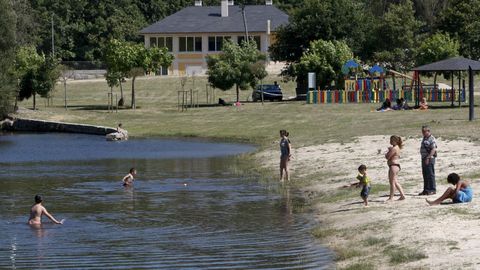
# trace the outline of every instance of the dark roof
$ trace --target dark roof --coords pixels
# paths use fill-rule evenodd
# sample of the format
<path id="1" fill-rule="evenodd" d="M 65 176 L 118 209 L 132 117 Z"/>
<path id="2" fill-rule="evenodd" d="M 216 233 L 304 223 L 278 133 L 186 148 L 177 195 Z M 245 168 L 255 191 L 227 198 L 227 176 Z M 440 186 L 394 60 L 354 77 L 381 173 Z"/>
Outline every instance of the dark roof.
<path id="1" fill-rule="evenodd" d="M 480 70 L 480 62 L 462 57 L 454 57 L 444 60 L 443 60 L 429 64 L 420 66 L 412 69 L 415 71 L 423 71 L 427 72 L 440 71 L 466 71 L 471 67 L 474 71 Z"/>
<path id="2" fill-rule="evenodd" d="M 240 6 L 229 6 L 228 17 L 221 17 L 221 6 L 191 6 L 183 9 L 178 12 L 163 19 L 141 30 L 139 34 L 166 33 L 197 33 L 244 32 L 244 28 L 242 12 Z M 247 30 L 250 32 L 267 32 L 267 20 L 271 20 L 270 27 L 272 32 L 281 25 L 288 23 L 288 15 L 274 6 L 268 5 L 250 5 L 245 7 L 245 11 L 247 24 Z"/>

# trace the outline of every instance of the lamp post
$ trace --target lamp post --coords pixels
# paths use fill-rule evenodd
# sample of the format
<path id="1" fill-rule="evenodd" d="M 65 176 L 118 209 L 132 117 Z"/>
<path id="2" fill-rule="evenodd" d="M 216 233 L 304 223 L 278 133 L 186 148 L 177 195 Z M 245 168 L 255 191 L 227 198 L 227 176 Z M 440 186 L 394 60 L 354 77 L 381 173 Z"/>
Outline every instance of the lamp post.
<path id="1" fill-rule="evenodd" d="M 54 35 L 54 15 L 52 12 L 51 17 L 51 37 L 52 51 L 52 55 L 53 57 L 55 56 L 55 52 Z"/>

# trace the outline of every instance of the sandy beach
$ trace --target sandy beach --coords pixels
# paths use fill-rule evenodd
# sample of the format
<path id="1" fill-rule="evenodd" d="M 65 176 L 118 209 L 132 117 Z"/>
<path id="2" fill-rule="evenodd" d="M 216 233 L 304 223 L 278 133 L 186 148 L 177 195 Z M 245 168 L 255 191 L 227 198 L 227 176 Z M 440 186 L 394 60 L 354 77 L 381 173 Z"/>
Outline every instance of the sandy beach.
<path id="1" fill-rule="evenodd" d="M 480 146 L 466 139 L 448 140 L 437 137 L 438 155 L 435 166 L 437 187 L 437 194 L 429 196 L 417 196 L 423 187 L 419 149 L 421 138 L 421 134 L 414 138 L 403 138 L 404 144 L 400 160 L 402 168 L 399 174 L 399 180 L 405 191 L 407 200 L 384 203 L 388 195 L 388 183 L 386 162 L 384 155 L 388 147 L 389 136 L 385 135 L 357 137 L 350 143 L 328 143 L 293 149 L 293 159 L 290 164 L 292 179 L 315 177 L 315 175 L 328 175 L 323 179 L 312 179 L 314 184 L 309 185 L 304 191 L 311 198 L 320 227 L 321 241 L 337 252 L 337 268 L 346 268 L 355 264 L 361 268 L 365 261 L 376 269 L 478 269 L 480 265 L 480 228 L 478 224 L 480 204 L 475 195 L 473 202 L 466 204 L 444 204 L 437 206 L 430 206 L 425 202 L 425 198 L 432 199 L 439 197 L 449 185 L 446 181 L 447 174 L 455 171 L 466 180 L 470 181 L 475 192 L 477 188 L 478 179 L 469 177 L 479 170 L 475 167 L 480 163 Z M 342 185 L 354 182 L 359 164 L 366 164 L 372 183 L 372 193 L 369 198 L 370 203 L 369 207 L 363 207 L 358 189 L 345 198 L 338 196 L 330 203 L 328 196 L 342 190 Z M 257 154 L 258 158 L 265 161 L 263 166 L 272 168 L 278 165 L 278 149 L 273 148 Z"/>

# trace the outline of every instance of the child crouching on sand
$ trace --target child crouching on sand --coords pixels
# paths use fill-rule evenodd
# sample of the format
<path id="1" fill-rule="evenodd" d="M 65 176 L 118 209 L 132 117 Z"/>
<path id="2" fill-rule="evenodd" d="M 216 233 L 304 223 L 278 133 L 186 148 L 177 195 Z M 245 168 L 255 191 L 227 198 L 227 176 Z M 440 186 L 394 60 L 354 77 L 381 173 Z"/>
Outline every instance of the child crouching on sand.
<path id="1" fill-rule="evenodd" d="M 442 196 L 437 199 L 433 201 L 426 199 L 426 202 L 430 205 L 437 205 L 441 203 L 446 199 L 452 199 L 453 203 L 462 203 L 471 202 L 473 195 L 473 191 L 470 185 L 467 181 L 461 180 L 459 175 L 455 173 L 450 173 L 447 178 L 447 182 L 455 186 L 455 188 L 449 187 L 447 189 Z"/>
<path id="2" fill-rule="evenodd" d="M 371 187 L 370 184 L 370 180 L 367 174 L 366 170 L 367 170 L 366 166 L 362 164 L 358 168 L 359 175 L 355 178 L 359 181 L 348 185 L 343 186 L 345 187 L 349 187 L 353 186 L 357 187 L 362 188 L 360 195 L 363 200 L 364 204 L 364 206 L 368 206 L 368 198 Z"/>

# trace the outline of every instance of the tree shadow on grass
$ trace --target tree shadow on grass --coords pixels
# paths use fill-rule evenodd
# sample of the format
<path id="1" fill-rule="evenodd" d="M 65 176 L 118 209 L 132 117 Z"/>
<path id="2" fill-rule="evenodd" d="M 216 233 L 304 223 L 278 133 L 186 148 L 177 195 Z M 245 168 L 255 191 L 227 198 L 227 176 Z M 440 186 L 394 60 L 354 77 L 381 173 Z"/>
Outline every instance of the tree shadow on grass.
<path id="1" fill-rule="evenodd" d="M 68 109 L 77 110 L 83 110 L 87 111 L 94 110 L 101 110 L 108 111 L 109 109 L 112 110 L 108 105 L 71 105 L 73 106 L 68 106 Z M 132 110 L 130 107 L 119 107 L 118 110 Z M 135 108 L 137 109 L 141 109 L 140 105 Z M 113 111 L 117 110 L 114 106 Z"/>
<path id="2" fill-rule="evenodd" d="M 462 104 L 459 108 L 458 104 L 458 100 L 455 104 L 455 101 L 454 104 L 453 108 L 450 104 L 446 105 L 431 105 L 430 104 L 429 109 L 434 110 L 453 109 L 464 108 L 469 108 L 469 106 L 467 103 L 466 105 Z M 478 107 L 478 105 L 474 105 L 474 107 Z"/>

